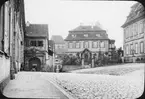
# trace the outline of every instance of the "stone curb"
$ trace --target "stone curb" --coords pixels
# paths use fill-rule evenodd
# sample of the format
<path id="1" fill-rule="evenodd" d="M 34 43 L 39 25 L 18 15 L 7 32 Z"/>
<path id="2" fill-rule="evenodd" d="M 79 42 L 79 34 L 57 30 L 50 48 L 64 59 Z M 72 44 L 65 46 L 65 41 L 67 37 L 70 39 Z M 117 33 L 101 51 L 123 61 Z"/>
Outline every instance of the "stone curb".
<path id="1" fill-rule="evenodd" d="M 4 94 L 3 93 L 3 91 L 6 86 L 10 80 L 10 74 L 9 76 L 5 78 L 5 79 L 0 82 L 0 93 Z"/>
<path id="2" fill-rule="evenodd" d="M 53 81 L 49 79 L 48 81 L 61 91 L 62 93 L 70 99 L 78 99 L 73 97 L 71 95 L 66 92 L 63 88 L 60 87 L 62 86 L 60 86 Z M 46 78 L 46 80 L 47 80 L 47 79 Z"/>

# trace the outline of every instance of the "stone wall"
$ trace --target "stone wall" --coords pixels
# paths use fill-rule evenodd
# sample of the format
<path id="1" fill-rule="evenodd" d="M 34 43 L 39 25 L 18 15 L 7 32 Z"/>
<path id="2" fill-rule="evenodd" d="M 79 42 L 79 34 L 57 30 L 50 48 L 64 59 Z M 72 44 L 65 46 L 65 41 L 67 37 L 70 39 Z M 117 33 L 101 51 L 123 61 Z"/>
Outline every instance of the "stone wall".
<path id="1" fill-rule="evenodd" d="M 10 79 L 10 58 L 7 59 L 4 55 L 1 57 L 0 58 L 0 91 L 2 92 L 4 88 Z"/>

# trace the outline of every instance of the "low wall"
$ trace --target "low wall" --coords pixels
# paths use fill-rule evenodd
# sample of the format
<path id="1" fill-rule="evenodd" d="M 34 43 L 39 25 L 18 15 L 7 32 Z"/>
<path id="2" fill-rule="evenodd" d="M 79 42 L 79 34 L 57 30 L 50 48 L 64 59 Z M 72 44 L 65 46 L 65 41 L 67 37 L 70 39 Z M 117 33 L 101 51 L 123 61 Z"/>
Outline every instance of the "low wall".
<path id="1" fill-rule="evenodd" d="M 10 78 L 10 58 L 6 59 L 7 58 L 3 55 L 4 56 L 0 57 L 0 91 L 2 92 L 7 83 L 9 82 Z"/>
<path id="2" fill-rule="evenodd" d="M 66 65 L 62 66 L 62 72 L 68 72 L 74 70 L 82 69 L 82 66 L 80 65 Z"/>

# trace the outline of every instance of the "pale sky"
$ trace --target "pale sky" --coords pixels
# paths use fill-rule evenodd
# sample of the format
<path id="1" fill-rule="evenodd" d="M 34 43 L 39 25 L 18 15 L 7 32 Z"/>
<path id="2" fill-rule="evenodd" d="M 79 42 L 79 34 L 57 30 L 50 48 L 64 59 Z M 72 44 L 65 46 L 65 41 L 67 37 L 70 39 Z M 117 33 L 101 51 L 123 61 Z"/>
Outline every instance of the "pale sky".
<path id="1" fill-rule="evenodd" d="M 50 39 L 52 35 L 60 35 L 65 39 L 68 34 L 68 31 L 73 29 L 79 26 L 81 24 L 79 23 L 90 24 L 94 24 L 98 21 L 107 32 L 108 35 L 110 39 L 114 39 L 116 47 L 118 48 L 123 46 L 123 30 L 121 27 L 124 23 L 131 9 L 130 7 L 137 2 L 133 1 L 79 1 L 73 0 L 75 1 L 65 0 L 25 0 L 25 10 L 26 22 L 28 21 L 33 24 L 48 24 L 49 32 L 49 37 Z"/>

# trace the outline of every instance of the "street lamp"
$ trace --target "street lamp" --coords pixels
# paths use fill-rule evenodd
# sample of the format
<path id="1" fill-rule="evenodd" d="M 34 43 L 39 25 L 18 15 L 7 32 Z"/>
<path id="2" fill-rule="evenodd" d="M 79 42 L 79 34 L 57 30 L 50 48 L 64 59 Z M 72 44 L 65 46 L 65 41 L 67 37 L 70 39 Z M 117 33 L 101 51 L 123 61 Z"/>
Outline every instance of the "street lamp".
<path id="1" fill-rule="evenodd" d="M 101 51 L 101 45 L 102 41 L 100 41 L 99 46 L 99 55 Z"/>
<path id="2" fill-rule="evenodd" d="M 98 57 L 99 61 L 99 65 L 101 65 L 102 64 L 101 57 L 102 59 L 101 54 L 101 45 L 102 41 L 100 41 L 99 46 L 99 53 Z"/>

